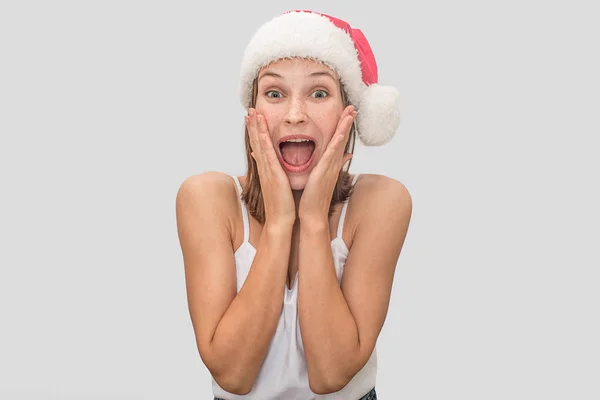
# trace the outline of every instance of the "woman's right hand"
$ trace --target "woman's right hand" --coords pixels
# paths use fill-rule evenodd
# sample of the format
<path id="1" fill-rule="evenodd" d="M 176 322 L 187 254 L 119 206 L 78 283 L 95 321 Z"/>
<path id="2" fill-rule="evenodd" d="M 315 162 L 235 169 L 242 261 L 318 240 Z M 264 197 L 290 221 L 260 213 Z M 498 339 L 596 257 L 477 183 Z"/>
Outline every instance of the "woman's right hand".
<path id="1" fill-rule="evenodd" d="M 296 219 L 296 212 L 295 205 L 289 180 L 280 163 L 272 142 L 266 121 L 263 115 L 258 114 L 254 108 L 250 108 L 248 116 L 245 117 L 252 151 L 252 156 L 256 162 L 258 170 L 260 184 L 264 203 L 266 220 L 265 223 L 277 225 L 282 224 L 286 225 L 289 224 L 293 225 Z"/>

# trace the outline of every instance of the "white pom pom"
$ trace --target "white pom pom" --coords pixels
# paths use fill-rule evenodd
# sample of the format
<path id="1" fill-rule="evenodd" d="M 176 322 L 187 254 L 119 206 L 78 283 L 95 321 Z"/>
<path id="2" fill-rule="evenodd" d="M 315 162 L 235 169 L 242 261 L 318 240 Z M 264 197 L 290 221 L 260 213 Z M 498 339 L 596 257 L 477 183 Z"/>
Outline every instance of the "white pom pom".
<path id="1" fill-rule="evenodd" d="M 357 108 L 357 125 L 359 138 L 364 145 L 369 146 L 380 146 L 389 142 L 396 133 L 400 122 L 400 109 L 399 102 L 400 96 L 399 92 L 396 88 L 389 86 L 384 86 L 377 84 L 372 84 L 366 88 L 364 92 Z"/>

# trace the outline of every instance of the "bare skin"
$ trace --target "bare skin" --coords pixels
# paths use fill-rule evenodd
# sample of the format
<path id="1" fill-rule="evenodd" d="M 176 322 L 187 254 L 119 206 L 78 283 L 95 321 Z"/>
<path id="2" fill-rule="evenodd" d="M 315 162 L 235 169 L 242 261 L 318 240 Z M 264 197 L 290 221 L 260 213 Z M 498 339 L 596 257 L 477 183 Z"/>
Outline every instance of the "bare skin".
<path id="1" fill-rule="evenodd" d="M 286 283 L 289 290 L 294 285 L 294 281 L 298 268 L 298 249 L 300 240 L 299 233 L 299 223 L 297 220 L 292 233 L 290 259 L 288 269 L 288 277 Z M 360 211 L 351 210 L 351 204 L 355 201 L 350 201 L 347 207 L 345 220 L 343 229 L 342 238 L 348 248 L 351 247 L 353 235 L 356 227 L 356 219 L 360 218 Z M 237 250 L 243 242 L 243 221 L 239 201 L 234 197 L 233 202 L 237 202 L 237 208 L 232 211 L 232 229 L 234 234 L 232 238 L 233 247 Z M 259 242 L 263 226 L 254 218 L 249 214 L 250 235 L 249 240 L 250 244 L 256 248 L 256 244 Z M 329 226 L 331 241 L 337 236 L 337 229 L 341 215 L 342 203 L 336 205 L 333 213 L 329 219 Z M 361 174 L 357 180 L 356 187 L 352 198 L 360 197 L 360 182 L 364 179 L 369 179 L 369 174 Z M 246 183 L 246 176 L 237 176 L 243 189 Z M 294 197 L 301 197 L 301 192 L 294 190 Z M 235 196 L 236 186 L 232 180 L 232 188 Z"/>
<path id="2" fill-rule="evenodd" d="M 200 355 L 213 376 L 222 387 L 230 392 L 243 395 L 251 390 L 280 315 L 285 286 L 292 287 L 291 280 L 298 270 L 298 251 L 300 240 L 292 227 L 282 229 L 264 226 L 250 216 L 250 242 L 258 251 L 244 286 L 237 292 L 234 253 L 243 242 L 243 222 L 236 184 L 229 175 L 219 172 L 208 172 L 188 178 L 182 185 L 177 196 L 177 223 L 185 266 L 188 303 Z M 341 387 L 366 360 L 385 319 L 395 264 L 407 230 L 411 212 L 411 196 L 400 182 L 378 174 L 361 174 L 356 183 L 355 191 L 348 204 L 342 237 L 351 254 L 346 265 L 341 287 L 344 292 L 356 318 L 360 318 L 358 328 L 368 340 L 363 339 L 364 350 L 348 349 L 343 360 L 335 361 L 335 365 L 350 365 L 349 371 L 336 371 L 338 384 L 323 385 L 322 393 Z M 335 238 L 342 206 L 338 204 L 329 220 L 328 240 Z M 374 245 L 385 250 L 374 264 L 371 250 Z M 332 307 L 330 316 L 323 316 L 324 322 L 341 312 Z M 353 332 L 342 326 L 337 340 L 347 339 L 342 332 Z M 398 233 L 391 236 L 387 232 L 392 228 Z M 246 180 L 242 175 L 240 181 L 243 188 Z M 360 234 L 363 230 L 371 232 L 365 236 Z M 334 279 L 332 285 L 338 285 Z"/>
<path id="3" fill-rule="evenodd" d="M 250 243 L 257 251 L 243 286 L 236 291 L 236 268 L 234 254 L 243 241 L 243 224 L 237 186 L 228 174 L 211 171 L 188 178 L 181 186 L 177 196 L 177 226 L 184 260 L 188 303 L 200 356 L 221 388 L 243 396 L 251 391 L 278 323 L 285 291 L 295 286 L 297 271 L 302 277 L 298 283 L 298 313 L 307 363 L 309 385 L 315 393 L 332 393 L 344 387 L 367 361 L 372 352 L 386 316 L 396 264 L 408 229 L 412 208 L 410 195 L 402 183 L 382 175 L 361 174 L 349 203 L 341 237 L 349 250 L 341 285 L 335 273 L 330 243 L 336 236 L 343 204 L 337 204 L 332 215 L 327 215 L 327 192 L 332 190 L 341 162 L 340 144 L 349 130 L 350 108 L 345 108 L 337 92 L 340 88 L 335 76 L 323 72 L 323 65 L 284 60 L 264 70 L 264 79 L 259 78 L 259 93 L 255 113 L 251 109 L 245 125 L 252 124 L 250 140 L 259 171 L 267 216 L 263 226 L 250 215 Z M 309 170 L 299 173 L 284 172 L 276 155 L 278 141 L 293 133 L 307 134 L 316 141 L 315 162 Z M 245 176 L 240 176 L 240 184 L 246 187 Z"/>

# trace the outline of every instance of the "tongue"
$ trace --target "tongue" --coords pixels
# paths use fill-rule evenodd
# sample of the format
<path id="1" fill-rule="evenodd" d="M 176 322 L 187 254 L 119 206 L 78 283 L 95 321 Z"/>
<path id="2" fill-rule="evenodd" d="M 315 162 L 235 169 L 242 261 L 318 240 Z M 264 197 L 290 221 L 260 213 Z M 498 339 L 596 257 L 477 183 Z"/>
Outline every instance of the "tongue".
<path id="1" fill-rule="evenodd" d="M 309 160 L 314 149 L 314 143 L 308 142 L 286 142 L 282 144 L 281 150 L 282 156 L 286 163 L 296 166 L 302 165 L 306 164 Z"/>

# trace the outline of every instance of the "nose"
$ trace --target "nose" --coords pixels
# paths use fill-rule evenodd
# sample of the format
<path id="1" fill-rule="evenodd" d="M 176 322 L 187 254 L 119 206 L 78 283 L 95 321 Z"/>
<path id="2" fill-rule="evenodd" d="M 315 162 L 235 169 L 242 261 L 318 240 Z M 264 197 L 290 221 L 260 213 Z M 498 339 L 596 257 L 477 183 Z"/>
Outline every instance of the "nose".
<path id="1" fill-rule="evenodd" d="M 285 116 L 285 123 L 289 125 L 301 124 L 307 121 L 307 119 L 305 111 L 304 102 L 296 96 L 293 96 L 289 103 L 289 107 Z"/>

